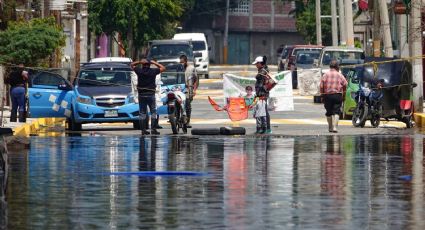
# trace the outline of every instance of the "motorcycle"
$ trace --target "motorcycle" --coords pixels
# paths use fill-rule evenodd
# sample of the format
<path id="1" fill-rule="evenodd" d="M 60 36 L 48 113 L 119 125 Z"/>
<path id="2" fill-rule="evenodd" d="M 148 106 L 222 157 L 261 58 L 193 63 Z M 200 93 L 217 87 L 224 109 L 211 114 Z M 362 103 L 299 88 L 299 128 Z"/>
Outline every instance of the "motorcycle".
<path id="1" fill-rule="evenodd" d="M 181 91 L 180 87 L 173 87 L 172 89 L 167 92 L 167 98 L 165 103 L 167 106 L 168 116 L 169 122 L 170 122 L 173 134 L 178 134 L 180 129 L 182 129 L 183 133 L 186 134 L 187 132 L 187 125 L 188 123 L 187 118 L 185 114 L 184 107 L 186 99 L 186 98 L 185 94 Z"/>
<path id="2" fill-rule="evenodd" d="M 376 128 L 379 126 L 382 115 L 383 107 L 381 101 L 383 94 L 382 90 L 381 90 L 383 82 L 380 80 L 376 87 L 372 88 L 367 87 L 359 85 L 359 90 L 352 95 L 353 98 L 356 102 L 356 107 L 354 110 L 352 118 L 352 123 L 354 127 L 364 127 L 367 119 L 369 118 L 372 126 Z"/>

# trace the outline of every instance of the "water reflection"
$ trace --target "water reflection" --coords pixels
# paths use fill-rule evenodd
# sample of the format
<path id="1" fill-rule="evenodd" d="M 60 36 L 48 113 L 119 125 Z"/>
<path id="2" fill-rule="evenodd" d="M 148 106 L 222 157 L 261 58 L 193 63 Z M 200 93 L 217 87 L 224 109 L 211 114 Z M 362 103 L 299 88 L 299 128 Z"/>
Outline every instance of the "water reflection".
<path id="1" fill-rule="evenodd" d="M 7 193 L 8 199 L 7 220 L 10 229 L 35 228 L 192 228 L 269 229 L 280 228 L 291 229 L 308 228 L 318 229 L 365 228 L 423 229 L 424 202 L 423 167 L 423 137 L 405 136 L 337 136 L 278 138 L 271 137 L 251 138 L 236 138 L 206 137 L 200 138 L 167 136 L 153 137 L 65 137 L 47 138 L 33 137 L 29 154 L 9 156 L 12 164 Z M 208 172 L 208 176 L 193 177 L 179 176 L 131 176 L 105 175 L 104 172 L 135 172 L 139 171 L 185 171 Z"/>

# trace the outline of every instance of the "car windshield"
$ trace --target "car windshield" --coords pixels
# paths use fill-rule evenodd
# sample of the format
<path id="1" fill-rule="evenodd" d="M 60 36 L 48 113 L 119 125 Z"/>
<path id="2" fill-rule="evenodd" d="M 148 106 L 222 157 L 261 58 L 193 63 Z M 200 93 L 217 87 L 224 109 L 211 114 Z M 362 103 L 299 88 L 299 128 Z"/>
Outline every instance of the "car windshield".
<path id="1" fill-rule="evenodd" d="M 162 85 L 165 86 L 180 84 L 184 84 L 185 82 L 185 76 L 183 72 L 163 72 L 162 74 L 161 72 L 161 77 Z"/>
<path id="2" fill-rule="evenodd" d="M 182 55 L 186 55 L 189 59 L 193 56 L 191 47 L 189 45 L 181 44 L 159 44 L 157 45 L 152 45 L 150 49 L 149 56 L 149 58 L 154 59 L 174 58 L 178 58 Z"/>
<path id="3" fill-rule="evenodd" d="M 312 64 L 314 63 L 314 59 L 318 59 L 320 55 L 320 50 L 314 50 L 312 51 L 306 51 L 298 52 L 296 62 L 298 64 Z"/>
<path id="4" fill-rule="evenodd" d="M 132 71 L 124 70 L 82 70 L 79 74 L 77 81 L 77 85 L 81 87 L 88 87 L 109 86 L 131 86 L 131 75 Z"/>
<path id="5" fill-rule="evenodd" d="M 346 60 L 359 60 L 364 59 L 364 55 L 363 52 L 355 51 L 325 51 L 323 55 L 322 65 L 329 65 L 332 59 L 333 60 L 339 60 L 337 61 Z"/>
<path id="6" fill-rule="evenodd" d="M 297 53 L 308 51 L 316 51 L 320 53 L 321 49 L 322 48 L 297 48 L 293 50 L 293 56 L 297 56 L 299 54 Z"/>
<path id="7" fill-rule="evenodd" d="M 196 51 L 201 51 L 206 50 L 206 46 L 204 41 L 192 41 L 193 46 L 193 50 Z"/>

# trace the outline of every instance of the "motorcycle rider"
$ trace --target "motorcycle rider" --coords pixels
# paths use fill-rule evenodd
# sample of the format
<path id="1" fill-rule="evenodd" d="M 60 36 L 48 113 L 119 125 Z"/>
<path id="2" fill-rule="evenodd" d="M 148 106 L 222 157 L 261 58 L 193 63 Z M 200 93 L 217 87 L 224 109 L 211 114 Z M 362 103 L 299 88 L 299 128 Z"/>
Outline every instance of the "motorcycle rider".
<path id="1" fill-rule="evenodd" d="M 148 106 L 151 113 L 151 127 L 152 133 L 157 135 L 161 134 L 156 130 L 156 124 L 157 114 L 155 94 L 157 85 L 156 84 L 156 76 L 161 73 L 165 71 L 165 67 L 162 65 L 154 61 L 151 61 L 145 58 L 144 58 L 139 61 L 131 62 L 131 66 L 137 75 L 137 88 L 139 105 L 140 117 L 140 123 L 142 132 L 142 136 L 143 135 L 151 134 L 147 130 L 146 124 L 147 114 L 147 108 Z M 151 68 L 151 64 L 157 67 L 158 68 Z M 138 67 L 136 66 L 142 63 L 142 67 Z"/>
<path id="2" fill-rule="evenodd" d="M 190 128 L 191 126 L 190 127 L 191 109 L 192 111 L 191 103 L 196 93 L 196 90 L 198 86 L 198 80 L 197 73 L 195 67 L 191 64 L 188 63 L 188 59 L 186 55 L 181 55 L 180 58 L 180 64 L 181 64 L 177 70 L 179 72 L 184 72 L 185 74 L 186 95 L 185 108 L 186 115 L 187 119 L 187 127 Z"/>

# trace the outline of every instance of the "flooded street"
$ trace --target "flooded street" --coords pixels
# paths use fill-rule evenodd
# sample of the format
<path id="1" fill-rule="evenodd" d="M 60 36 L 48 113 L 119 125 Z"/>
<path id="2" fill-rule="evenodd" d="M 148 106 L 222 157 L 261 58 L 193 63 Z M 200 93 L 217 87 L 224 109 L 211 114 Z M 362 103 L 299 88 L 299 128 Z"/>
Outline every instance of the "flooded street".
<path id="1" fill-rule="evenodd" d="M 165 228 L 182 229 L 396 229 L 421 229 L 425 228 L 423 153 L 423 135 L 400 136 L 377 135 L 360 136 L 244 137 L 221 137 L 161 136 L 144 137 L 130 136 L 108 137 L 96 136 L 74 137 L 32 137 L 30 151 L 9 154 L 9 178 L 7 192 L 7 205 L 1 213 L 0 223 L 7 223 L 8 229 L 117 229 L 127 228 L 161 229 Z"/>

